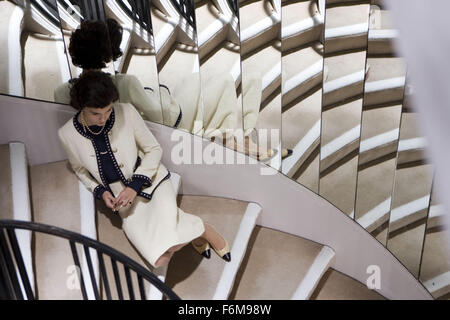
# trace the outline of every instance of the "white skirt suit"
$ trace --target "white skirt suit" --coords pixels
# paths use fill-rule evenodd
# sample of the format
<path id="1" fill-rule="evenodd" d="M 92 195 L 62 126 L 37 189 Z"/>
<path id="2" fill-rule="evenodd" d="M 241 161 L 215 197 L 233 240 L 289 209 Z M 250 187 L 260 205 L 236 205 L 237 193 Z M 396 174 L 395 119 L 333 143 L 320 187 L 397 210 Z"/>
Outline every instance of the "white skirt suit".
<path id="1" fill-rule="evenodd" d="M 75 120 L 77 115 L 58 130 L 59 137 L 68 157 L 70 163 L 75 173 L 88 190 L 95 193 L 97 189 L 103 187 L 111 191 L 116 198 L 134 176 L 144 178 L 146 182 L 131 205 L 120 209 L 119 214 L 122 219 L 122 228 L 128 238 L 148 262 L 154 266 L 159 257 L 171 247 L 180 244 L 187 243 L 203 234 L 204 228 L 202 220 L 197 216 L 184 212 L 177 206 L 176 197 L 170 179 L 170 173 L 161 162 L 162 151 L 161 147 L 136 110 L 131 104 L 115 103 L 110 119 L 110 125 L 100 133 L 105 135 L 109 152 L 113 161 L 114 166 L 119 174 L 121 180 L 110 184 L 106 182 L 95 145 Z M 142 160 L 135 170 L 139 156 Z"/>

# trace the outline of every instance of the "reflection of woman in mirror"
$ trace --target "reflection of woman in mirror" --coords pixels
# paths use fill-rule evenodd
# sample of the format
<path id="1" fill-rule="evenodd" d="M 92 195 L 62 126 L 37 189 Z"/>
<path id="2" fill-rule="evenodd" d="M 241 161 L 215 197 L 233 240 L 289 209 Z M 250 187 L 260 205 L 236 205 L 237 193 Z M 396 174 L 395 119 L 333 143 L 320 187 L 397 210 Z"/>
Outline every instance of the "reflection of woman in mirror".
<path id="1" fill-rule="evenodd" d="M 70 40 L 69 51 L 73 65 L 83 68 L 83 73 L 90 70 L 95 70 L 100 71 L 108 63 L 115 60 L 121 56 L 120 44 L 122 39 L 122 27 L 113 19 L 108 19 L 106 24 L 101 21 L 84 21 L 72 34 Z M 180 121 L 181 115 L 180 107 L 171 99 L 167 90 L 161 90 L 161 98 L 165 103 L 165 107 L 162 111 L 159 97 L 150 90 L 145 90 L 139 80 L 134 75 L 120 74 L 110 76 L 119 93 L 119 102 L 124 103 L 130 103 L 137 109 L 144 119 L 159 123 L 163 123 L 170 126 L 177 126 Z M 71 83 L 66 83 L 56 88 L 54 94 L 55 102 L 69 104 L 70 100 L 70 93 Z"/>
<path id="2" fill-rule="evenodd" d="M 89 191 L 93 192 L 97 199 L 103 199 L 106 205 L 122 217 L 122 227 L 128 238 L 149 263 L 156 267 L 166 265 L 174 253 L 190 242 L 199 253 L 209 258 L 211 245 L 218 255 L 228 262 L 231 258 L 229 246 L 226 240 L 210 225 L 204 222 L 198 217 L 183 211 L 177 207 L 176 197 L 170 179 L 170 173 L 160 161 L 162 154 L 161 147 L 135 108 L 129 104 L 117 102 L 119 95 L 111 77 L 103 72 L 94 71 L 84 72 L 74 83 L 70 92 L 70 105 L 80 111 L 59 130 L 59 136 L 74 172 Z"/>

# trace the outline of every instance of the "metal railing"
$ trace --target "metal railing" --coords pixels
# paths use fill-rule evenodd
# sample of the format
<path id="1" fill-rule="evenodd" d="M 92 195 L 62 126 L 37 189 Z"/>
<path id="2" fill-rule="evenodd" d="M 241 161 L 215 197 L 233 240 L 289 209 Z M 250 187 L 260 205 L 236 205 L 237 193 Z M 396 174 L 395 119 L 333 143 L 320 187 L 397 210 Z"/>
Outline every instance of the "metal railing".
<path id="1" fill-rule="evenodd" d="M 239 17 L 239 13 L 238 0 L 227 0 L 228 3 L 230 8 L 237 17 Z"/>
<path id="2" fill-rule="evenodd" d="M 196 30 L 196 29 L 195 8 L 193 0 L 171 0 L 172 3 L 177 10 L 183 18 L 185 18 L 194 30 Z"/>
<path id="3" fill-rule="evenodd" d="M 60 26 L 59 16 L 56 3 L 56 0 L 41 0 L 43 1 L 30 0 L 31 3 L 46 19 L 59 28 Z"/>
<path id="4" fill-rule="evenodd" d="M 146 0 L 117 0 L 118 4 L 126 14 L 130 17 L 149 33 L 153 35 L 152 29 L 152 25 L 150 11 L 150 1 Z M 130 5 L 128 6 L 124 3 L 126 2 Z M 131 6 L 131 11 L 130 9 Z"/>
<path id="5" fill-rule="evenodd" d="M 16 235 L 16 229 L 25 230 L 47 234 L 68 240 L 68 247 L 71 251 L 75 266 L 80 270 L 79 278 L 81 291 L 84 299 L 88 299 L 86 288 L 86 279 L 89 277 L 96 300 L 102 299 L 94 272 L 90 249 L 97 251 L 100 272 L 99 279 L 104 289 L 108 300 L 112 300 L 112 286 L 108 278 L 105 266 L 104 254 L 110 258 L 113 271 L 117 295 L 120 300 L 124 300 L 124 292 L 120 278 L 118 264 L 122 264 L 126 280 L 126 286 L 130 300 L 135 300 L 135 295 L 131 275 L 133 271 L 137 276 L 140 296 L 142 300 L 146 300 L 145 286 L 144 281 L 146 281 L 162 292 L 168 299 L 175 300 L 180 299 L 177 295 L 151 272 L 133 260 L 116 250 L 104 244 L 80 234 L 50 225 L 14 220 L 0 220 L 0 299 L 23 300 L 24 296 L 20 285 L 21 281 L 28 300 L 34 300 L 35 298 Z M 77 244 L 83 246 L 89 272 L 89 276 L 82 273 L 76 246 Z"/>
<path id="6" fill-rule="evenodd" d="M 72 11 L 68 3 L 70 3 L 74 8 L 79 8 L 81 12 L 79 12 L 83 21 L 86 20 L 97 20 L 106 21 L 105 11 L 103 5 L 103 0 L 57 0 L 62 5 L 64 9 L 68 11 Z"/>

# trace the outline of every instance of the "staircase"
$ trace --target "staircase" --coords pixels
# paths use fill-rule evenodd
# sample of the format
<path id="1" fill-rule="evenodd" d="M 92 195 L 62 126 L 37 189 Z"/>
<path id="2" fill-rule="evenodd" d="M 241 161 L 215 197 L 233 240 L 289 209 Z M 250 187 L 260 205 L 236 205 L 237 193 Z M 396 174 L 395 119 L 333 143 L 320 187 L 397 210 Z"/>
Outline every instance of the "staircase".
<path id="1" fill-rule="evenodd" d="M 262 208 L 257 204 L 230 199 L 202 196 L 179 196 L 179 205 L 184 211 L 194 213 L 213 225 L 228 239 L 232 254 L 232 262 L 226 263 L 212 252 L 211 260 L 202 258 L 189 244 L 175 254 L 168 267 L 153 269 L 132 246 L 120 228 L 120 219 L 105 208 L 100 201 L 95 202 L 92 196 L 71 172 L 67 160 L 40 165 L 30 166 L 28 179 L 24 174 L 27 162 L 24 145 L 20 142 L 0 146 L 0 158 L 12 168 L 3 172 L 0 178 L 2 186 L 6 186 L 1 199 L 2 207 L 11 209 L 2 211 L 1 219 L 12 219 L 37 222 L 73 231 L 111 246 L 152 271 L 183 299 L 307 299 L 323 290 L 324 286 L 320 281 L 327 272 L 331 272 L 330 266 L 334 258 L 334 252 L 331 248 L 282 232 L 258 226 L 257 221 Z M 74 270 L 72 255 L 63 239 L 47 237 L 35 232 L 32 242 L 30 232 L 24 231 L 18 239 L 35 294 L 40 300 L 63 299 L 83 299 L 81 290 L 69 285 L 69 280 Z M 99 276 L 99 262 L 97 256 L 90 254 L 93 269 L 101 297 L 106 298 L 105 287 Z M 86 279 L 90 272 L 84 251 L 78 250 L 82 274 Z M 162 299 L 161 291 L 147 284 L 145 288 L 148 299 Z M 180 175 L 173 173 L 171 180 L 177 193 L 181 183 Z M 88 299 L 95 299 L 94 287 L 87 282 L 86 290 Z M 356 280 L 347 279 L 348 292 L 361 285 Z M 115 279 L 110 264 L 106 261 L 107 279 Z M 140 288 L 136 278 L 131 280 L 135 289 Z M 28 210 L 29 214 L 24 214 L 28 202 L 33 210 Z M 112 290 L 112 299 L 118 299 L 117 293 Z M 369 289 L 365 288 L 366 296 L 371 296 Z M 122 283 L 126 282 L 125 276 L 121 274 Z M 139 297 L 139 292 L 135 292 L 135 297 Z"/>

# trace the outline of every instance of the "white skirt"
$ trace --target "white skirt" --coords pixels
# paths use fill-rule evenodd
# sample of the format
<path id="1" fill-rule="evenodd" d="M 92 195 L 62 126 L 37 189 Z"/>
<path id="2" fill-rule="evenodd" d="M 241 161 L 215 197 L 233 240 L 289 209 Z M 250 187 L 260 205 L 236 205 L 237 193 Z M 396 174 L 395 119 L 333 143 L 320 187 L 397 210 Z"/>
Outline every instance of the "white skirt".
<path id="1" fill-rule="evenodd" d="M 177 207 L 176 196 L 171 183 L 170 179 L 164 181 L 158 186 L 154 192 L 151 201 L 137 195 L 130 207 L 120 208 L 119 213 L 122 219 L 122 228 L 129 240 L 153 267 L 160 256 L 173 246 L 187 243 L 200 236 L 204 233 L 204 225 L 202 220 L 197 216 L 185 212 Z M 125 187 L 123 183 L 119 181 L 109 185 L 116 198 Z"/>

